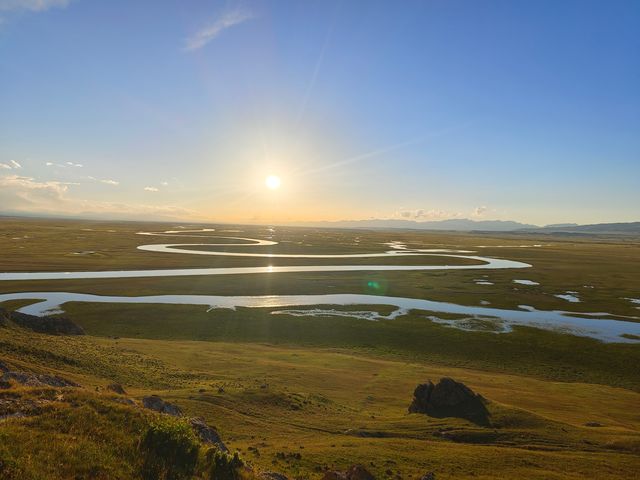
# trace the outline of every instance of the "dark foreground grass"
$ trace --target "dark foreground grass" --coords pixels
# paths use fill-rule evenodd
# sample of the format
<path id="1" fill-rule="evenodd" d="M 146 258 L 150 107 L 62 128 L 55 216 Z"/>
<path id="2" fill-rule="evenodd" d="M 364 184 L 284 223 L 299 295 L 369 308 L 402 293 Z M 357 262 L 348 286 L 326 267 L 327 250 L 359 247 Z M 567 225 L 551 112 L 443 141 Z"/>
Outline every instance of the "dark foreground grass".
<path id="1" fill-rule="evenodd" d="M 0 477 L 4 480 L 52 480 L 81 479 L 102 480 L 125 479 L 166 480 L 250 480 L 256 478 L 251 472 L 244 471 L 242 461 L 202 444 L 196 437 L 186 420 L 156 414 L 137 406 L 123 405 L 115 395 L 93 393 L 83 389 L 66 388 L 60 389 L 18 387 L 0 394 L 0 410 L 9 415 L 29 409 L 26 416 L 0 420 Z"/>

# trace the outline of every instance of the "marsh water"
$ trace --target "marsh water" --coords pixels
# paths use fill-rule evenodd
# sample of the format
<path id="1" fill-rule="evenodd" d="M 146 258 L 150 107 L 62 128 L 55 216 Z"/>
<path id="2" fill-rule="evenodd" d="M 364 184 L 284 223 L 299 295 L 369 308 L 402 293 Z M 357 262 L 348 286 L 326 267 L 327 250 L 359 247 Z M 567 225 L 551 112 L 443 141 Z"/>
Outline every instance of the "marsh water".
<path id="1" fill-rule="evenodd" d="M 357 317 L 369 320 L 392 319 L 412 311 L 428 312 L 427 319 L 459 328 L 474 329 L 469 326 L 481 322 L 494 324 L 493 332 L 509 332 L 512 325 L 523 325 L 555 330 L 594 338 L 608 342 L 636 342 L 635 336 L 640 338 L 640 323 L 618 320 L 606 313 L 577 313 L 562 311 L 545 311 L 523 306 L 517 310 L 501 309 L 482 306 L 468 306 L 422 299 L 356 294 L 240 296 L 193 295 L 107 296 L 68 292 L 22 292 L 1 294 L 0 301 L 34 299 L 35 303 L 20 308 L 20 312 L 41 315 L 60 310 L 66 302 L 202 305 L 211 308 L 282 308 L 314 306 L 379 305 L 392 306 L 397 309 L 389 315 L 381 315 L 374 311 L 349 312 L 327 309 L 276 311 L 271 313 L 312 316 L 331 315 Z M 471 255 L 469 251 L 438 249 L 410 249 L 398 242 L 387 243 L 393 249 L 379 253 L 309 255 L 299 254 L 276 254 L 242 253 L 206 250 L 191 250 L 183 247 L 225 245 L 243 246 L 274 245 L 278 242 L 238 237 L 214 237 L 241 241 L 239 243 L 171 244 L 140 245 L 138 250 L 182 254 L 287 258 L 354 258 L 404 256 L 430 256 L 462 258 L 479 262 L 469 265 L 326 265 L 247 267 L 61 272 L 14 272 L 0 273 L 0 281 L 118 278 L 251 274 L 276 274 L 292 272 L 395 271 L 494 269 L 523 269 L 531 266 L 522 262 Z M 211 232 L 212 229 L 189 231 L 140 232 L 141 235 L 157 235 L 199 237 L 205 236 L 191 234 Z M 443 320 L 433 316 L 433 312 L 460 315 L 460 320 Z M 516 283 L 534 284 L 521 280 Z"/>
<path id="2" fill-rule="evenodd" d="M 496 332 L 508 332 L 513 324 L 565 331 L 578 335 L 591 337 L 610 342 L 631 342 L 635 340 L 621 337 L 622 334 L 640 335 L 640 323 L 615 320 L 607 317 L 606 313 L 592 314 L 587 318 L 578 317 L 576 313 L 561 311 L 541 311 L 530 307 L 519 310 L 513 310 L 473 306 L 467 306 L 451 303 L 409 298 L 358 294 L 239 296 L 189 295 L 119 296 L 106 296 L 66 292 L 26 292 L 0 295 L 0 301 L 33 299 L 37 302 L 21 308 L 18 311 L 34 315 L 44 315 L 51 311 L 58 311 L 66 302 L 150 304 L 201 305 L 210 309 L 243 307 L 256 308 L 273 308 L 315 306 L 336 306 L 359 305 L 393 306 L 397 309 L 388 315 L 377 314 L 374 310 L 361 312 L 343 312 L 327 309 L 303 311 L 298 310 L 292 313 L 311 316 L 334 315 L 357 317 L 373 320 L 380 319 L 393 319 L 410 311 L 429 312 L 431 321 L 434 313 L 444 313 L 465 316 L 459 320 L 446 320 L 447 325 L 467 328 L 470 319 L 493 323 L 497 320 L 504 325 L 497 325 Z M 273 313 L 287 314 L 287 310 Z M 594 319 L 594 315 L 603 317 Z"/>

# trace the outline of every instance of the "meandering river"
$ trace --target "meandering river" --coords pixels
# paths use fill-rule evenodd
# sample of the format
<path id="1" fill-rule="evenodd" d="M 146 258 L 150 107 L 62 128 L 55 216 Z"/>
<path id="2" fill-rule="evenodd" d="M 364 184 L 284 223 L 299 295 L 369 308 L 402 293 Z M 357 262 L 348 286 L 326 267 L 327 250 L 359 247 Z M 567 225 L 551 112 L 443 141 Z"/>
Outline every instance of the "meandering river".
<path id="1" fill-rule="evenodd" d="M 635 338 L 620 335 L 640 336 L 640 323 L 617 320 L 607 313 L 580 314 L 563 311 L 543 311 L 524 306 L 517 310 L 500 309 L 483 306 L 468 306 L 418 299 L 372 295 L 341 294 L 321 295 L 222 296 L 204 295 L 165 295 L 132 297 L 124 296 L 106 296 L 67 292 L 23 292 L 0 294 L 0 301 L 34 299 L 36 303 L 20 308 L 21 312 L 38 315 L 59 309 L 68 302 L 166 304 L 203 305 L 213 308 L 260 307 L 281 308 L 310 306 L 387 305 L 397 307 L 390 315 L 381 315 L 376 312 L 347 312 L 327 309 L 280 311 L 273 314 L 360 316 L 366 319 L 392 319 L 413 310 L 429 312 L 428 319 L 459 328 L 470 329 L 478 322 L 496 322 L 496 332 L 508 332 L 513 325 L 525 325 L 561 331 L 611 342 L 636 342 Z M 281 254 L 230 252 L 213 250 L 193 250 L 192 247 L 239 246 L 264 246 L 277 245 L 276 241 L 237 237 L 223 237 L 196 234 L 212 232 L 213 228 L 198 230 L 176 230 L 161 232 L 139 232 L 140 235 L 155 236 L 207 237 L 236 241 L 231 243 L 150 244 L 137 247 L 141 251 L 181 254 L 279 258 L 321 258 L 325 259 L 394 257 L 401 256 L 432 256 L 468 259 L 478 263 L 460 265 L 330 265 L 204 268 L 67 272 L 14 272 L 0 273 L 0 281 L 118 278 L 249 274 L 272 274 L 294 272 L 397 271 L 471 270 L 490 269 L 523 269 L 532 265 L 517 261 L 472 255 L 472 251 L 440 249 L 411 249 L 398 242 L 387 243 L 391 249 L 383 252 L 355 254 Z M 434 312 L 462 315 L 460 320 L 443 320 L 433 316 Z"/>

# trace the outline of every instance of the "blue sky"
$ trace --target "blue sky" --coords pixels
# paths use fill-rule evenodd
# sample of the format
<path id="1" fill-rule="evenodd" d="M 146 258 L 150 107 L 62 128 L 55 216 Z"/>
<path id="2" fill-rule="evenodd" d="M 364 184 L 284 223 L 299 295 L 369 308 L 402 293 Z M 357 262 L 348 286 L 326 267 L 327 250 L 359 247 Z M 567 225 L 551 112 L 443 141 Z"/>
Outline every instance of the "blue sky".
<path id="1" fill-rule="evenodd" d="M 635 1 L 292 1 L 227 2 L 199 1 L 0 0 L 0 211 L 142 218 L 170 218 L 247 222 L 391 218 L 429 220 L 449 218 L 510 219 L 531 223 L 640 221 L 640 3 Z M 276 192 L 265 188 L 264 177 L 279 174 L 283 185 Z"/>

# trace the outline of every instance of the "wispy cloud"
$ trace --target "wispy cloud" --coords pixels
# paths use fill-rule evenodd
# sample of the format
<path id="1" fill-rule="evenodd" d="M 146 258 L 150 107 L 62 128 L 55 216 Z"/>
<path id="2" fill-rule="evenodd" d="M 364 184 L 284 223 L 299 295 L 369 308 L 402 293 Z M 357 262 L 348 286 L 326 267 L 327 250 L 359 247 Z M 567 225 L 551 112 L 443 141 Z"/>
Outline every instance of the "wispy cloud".
<path id="1" fill-rule="evenodd" d="M 71 3 L 71 0 L 0 0 L 0 11 L 18 11 L 23 10 L 35 12 L 41 12 L 53 8 L 63 8 L 67 6 Z"/>
<path id="2" fill-rule="evenodd" d="M 487 212 L 494 212 L 496 211 L 485 206 L 478 206 L 468 213 L 447 211 L 443 210 L 418 208 L 419 209 L 408 209 L 402 208 L 393 214 L 392 218 L 399 218 L 416 221 L 439 220 L 465 218 L 483 218 Z"/>
<path id="3" fill-rule="evenodd" d="M 120 182 L 112 179 L 99 179 L 93 176 L 88 175 L 90 176 L 85 177 L 89 180 L 102 183 L 108 185 L 116 186 L 120 185 Z"/>
<path id="4" fill-rule="evenodd" d="M 53 201 L 59 201 L 72 183 L 59 182 L 55 181 L 38 181 L 31 177 L 15 175 L 8 175 L 10 176 L 0 177 L 0 187 L 2 187 L 2 193 L 7 195 L 12 198 L 3 199 L 6 206 L 16 202 L 37 206 Z"/>
<path id="5" fill-rule="evenodd" d="M 255 16 L 250 10 L 239 8 L 225 12 L 217 19 L 202 29 L 192 35 L 186 40 L 184 49 L 187 51 L 193 51 L 201 48 L 221 34 L 225 30 L 251 19 Z"/>
<path id="6" fill-rule="evenodd" d="M 302 120 L 309 100 L 321 70 L 327 48 L 334 29 L 334 22 L 332 21 L 329 27 L 318 58 L 316 62 L 315 67 L 306 90 L 300 110 L 298 114 L 298 123 Z"/>
<path id="7" fill-rule="evenodd" d="M 394 214 L 393 218 L 399 218 L 416 221 L 439 220 L 455 218 L 460 218 L 462 217 L 461 213 L 432 209 L 402 209 Z"/>
<path id="8" fill-rule="evenodd" d="M 378 149 L 371 151 L 345 159 L 302 172 L 303 175 L 314 174 L 339 167 L 341 167 L 367 159 L 390 153 L 418 143 L 422 141 L 422 139 L 417 139 Z"/>
<path id="9" fill-rule="evenodd" d="M 487 211 L 489 209 L 485 206 L 481 206 L 477 207 L 473 210 L 472 215 L 476 217 L 480 217 L 484 215 Z"/>
<path id="10" fill-rule="evenodd" d="M 85 165 L 79 163 L 67 162 L 64 164 L 55 163 L 51 162 L 46 162 L 45 165 L 49 167 L 66 168 L 81 168 Z"/>
<path id="11" fill-rule="evenodd" d="M 25 12 L 38 13 L 44 12 L 53 8 L 65 8 L 70 4 L 72 0 L 0 0 L 0 27 L 7 22 L 7 17 L 17 16 Z"/>
<path id="12" fill-rule="evenodd" d="M 199 218 L 198 212 L 176 206 L 166 205 L 130 204 L 105 201 L 94 201 L 71 197 L 72 189 L 69 188 L 77 183 L 51 181 L 40 181 L 30 177 L 14 175 L 8 175 L 0 178 L 0 211 L 7 212 L 21 212 L 92 216 L 108 218 L 155 219 Z"/>
<path id="13" fill-rule="evenodd" d="M 21 169 L 22 165 L 16 161 L 14 160 L 9 160 L 9 162 L 7 163 L 0 163 L 0 169 L 5 169 L 9 170 L 14 169 Z"/>
<path id="14" fill-rule="evenodd" d="M 145 186 L 147 187 L 144 187 L 144 191 L 153 192 L 157 192 L 159 191 L 158 188 L 149 186 Z"/>
<path id="15" fill-rule="evenodd" d="M 468 126 L 467 123 L 459 126 L 447 128 L 437 131 L 433 131 L 410 140 L 385 147 L 380 148 L 351 157 L 332 163 L 319 166 L 319 167 L 301 172 L 302 175 L 313 174 L 359 162 L 367 159 L 384 155 L 412 146 L 423 143 L 432 138 L 440 137 Z"/>

